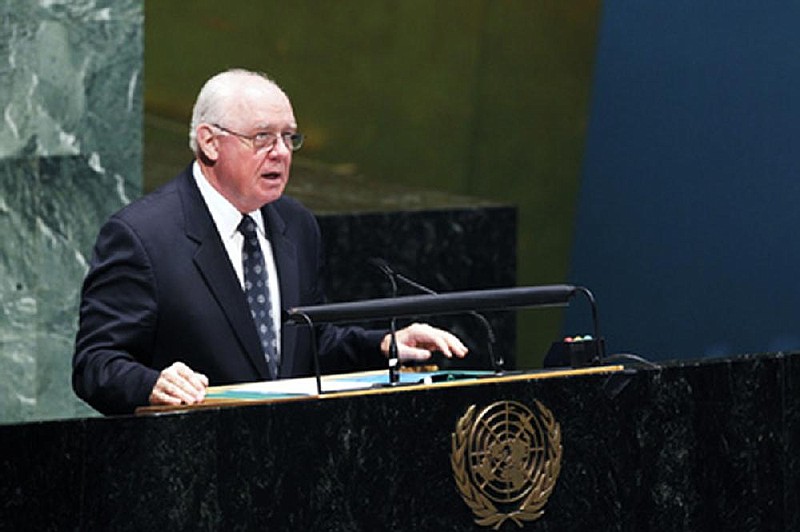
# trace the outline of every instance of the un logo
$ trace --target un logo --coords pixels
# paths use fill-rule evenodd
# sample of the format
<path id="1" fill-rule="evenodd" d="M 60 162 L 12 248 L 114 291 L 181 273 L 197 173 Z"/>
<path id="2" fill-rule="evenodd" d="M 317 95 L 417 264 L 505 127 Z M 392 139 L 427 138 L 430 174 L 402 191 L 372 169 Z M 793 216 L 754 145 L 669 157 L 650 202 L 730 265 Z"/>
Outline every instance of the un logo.
<path id="1" fill-rule="evenodd" d="M 551 412 L 537 400 L 535 412 L 519 402 L 501 401 L 488 406 L 476 415 L 476 406 L 472 405 L 458 421 L 452 437 L 451 463 L 457 488 L 466 503 L 476 516 L 475 523 L 498 529 L 508 518 L 521 527 L 524 522 L 538 519 L 544 512 L 544 507 L 554 488 L 560 469 L 562 451 L 560 425 L 556 423 Z"/>

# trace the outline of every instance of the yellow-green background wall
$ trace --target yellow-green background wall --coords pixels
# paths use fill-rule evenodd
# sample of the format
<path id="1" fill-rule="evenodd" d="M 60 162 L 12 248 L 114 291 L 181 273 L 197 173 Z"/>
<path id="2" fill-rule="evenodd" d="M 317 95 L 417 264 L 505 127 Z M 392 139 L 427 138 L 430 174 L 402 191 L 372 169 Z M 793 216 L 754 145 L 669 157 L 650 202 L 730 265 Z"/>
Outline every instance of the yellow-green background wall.
<path id="1" fill-rule="evenodd" d="M 145 190 L 149 190 L 170 178 L 191 159 L 185 136 L 193 99 L 203 82 L 215 72 L 236 66 L 267 72 L 291 97 L 299 123 L 309 140 L 295 159 L 294 185 L 302 184 L 305 169 L 319 169 L 331 179 L 341 178 L 344 187 L 354 175 L 369 182 L 432 191 L 431 198 L 445 193 L 518 206 L 518 285 L 566 282 L 587 117 L 590 85 L 600 11 L 599 0 L 540 1 L 536 0 L 374 0 L 267 2 L 247 0 L 209 1 L 146 0 L 145 7 Z M 518 366 L 537 367 L 548 343 L 560 334 L 561 312 L 536 310 L 519 313 Z M 349 206 L 312 203 L 314 210 L 337 211 Z"/>

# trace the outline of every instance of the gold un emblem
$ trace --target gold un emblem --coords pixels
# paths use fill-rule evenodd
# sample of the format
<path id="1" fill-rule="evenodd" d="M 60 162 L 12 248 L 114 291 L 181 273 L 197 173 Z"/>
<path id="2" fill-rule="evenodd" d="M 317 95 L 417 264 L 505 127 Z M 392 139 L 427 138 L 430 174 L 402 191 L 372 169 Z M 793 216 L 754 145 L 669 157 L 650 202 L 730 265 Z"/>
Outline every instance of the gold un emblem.
<path id="1" fill-rule="evenodd" d="M 525 521 L 534 521 L 543 515 L 545 505 L 553 490 L 560 471 L 562 450 L 560 427 L 549 410 L 539 401 L 535 400 L 537 414 L 526 406 L 516 401 L 500 401 L 487 406 L 476 416 L 476 406 L 472 404 L 458 421 L 452 437 L 451 463 L 456 485 L 462 497 L 476 517 L 475 522 L 482 526 L 493 526 L 496 531 L 509 518 L 521 528 Z"/>

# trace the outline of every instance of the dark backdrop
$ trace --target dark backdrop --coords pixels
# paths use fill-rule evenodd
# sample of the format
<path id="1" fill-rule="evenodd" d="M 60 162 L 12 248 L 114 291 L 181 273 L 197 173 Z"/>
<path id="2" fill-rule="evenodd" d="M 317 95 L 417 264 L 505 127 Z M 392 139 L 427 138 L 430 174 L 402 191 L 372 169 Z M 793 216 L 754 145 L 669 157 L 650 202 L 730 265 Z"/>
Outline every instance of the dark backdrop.
<path id="1" fill-rule="evenodd" d="M 800 292 L 796 275 L 800 252 L 797 237 L 799 224 L 800 128 L 800 3 L 783 1 L 715 1 L 631 2 L 611 0 L 604 3 L 574 248 L 571 278 L 592 287 L 600 303 L 602 323 L 612 351 L 631 351 L 653 358 L 720 355 L 745 352 L 779 350 L 800 347 Z M 567 322 L 577 323 L 578 316 L 569 315 Z"/>

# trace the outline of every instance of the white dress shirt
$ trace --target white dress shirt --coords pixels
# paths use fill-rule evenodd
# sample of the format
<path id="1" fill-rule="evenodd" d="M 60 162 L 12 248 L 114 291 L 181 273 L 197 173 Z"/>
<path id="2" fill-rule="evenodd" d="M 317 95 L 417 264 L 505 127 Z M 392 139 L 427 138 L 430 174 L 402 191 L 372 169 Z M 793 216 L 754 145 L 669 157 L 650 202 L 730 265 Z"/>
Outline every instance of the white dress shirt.
<path id="1" fill-rule="evenodd" d="M 244 290 L 244 278 L 242 258 L 243 235 L 237 230 L 243 215 L 209 183 L 200 170 L 199 164 L 195 161 L 193 165 L 193 176 L 211 215 L 231 263 L 239 280 L 242 290 Z M 266 237 L 265 223 L 260 210 L 247 213 L 256 222 L 259 244 L 263 253 L 267 270 L 274 326 L 278 348 L 280 352 L 280 334 L 281 328 L 280 315 L 280 291 L 276 266 L 271 245 Z"/>

